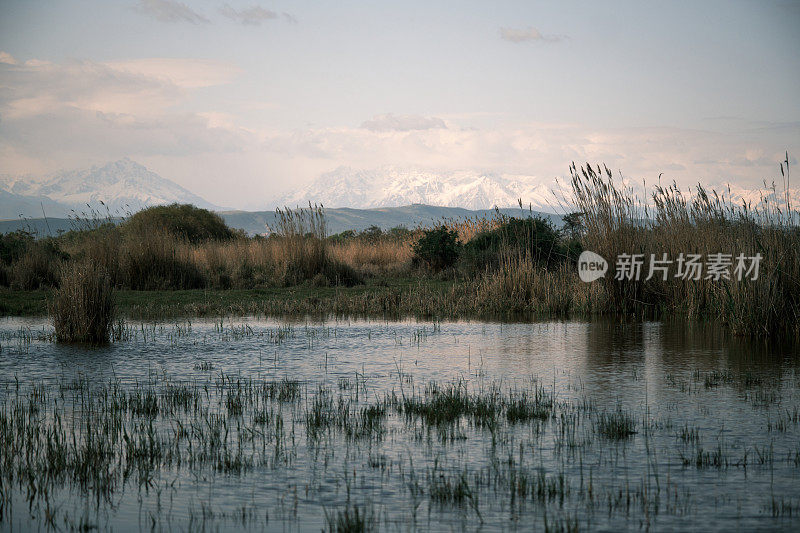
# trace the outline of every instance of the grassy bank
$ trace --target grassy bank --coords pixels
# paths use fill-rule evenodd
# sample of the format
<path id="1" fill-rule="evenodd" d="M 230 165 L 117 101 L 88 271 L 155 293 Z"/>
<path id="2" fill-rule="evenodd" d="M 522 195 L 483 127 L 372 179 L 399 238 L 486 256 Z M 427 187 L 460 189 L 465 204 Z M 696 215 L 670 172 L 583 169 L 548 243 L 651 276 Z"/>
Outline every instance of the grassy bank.
<path id="1" fill-rule="evenodd" d="M 401 314 L 414 315 L 410 298 L 421 293 L 439 294 L 442 299 L 450 292 L 456 289 L 456 282 L 425 279 L 421 280 L 410 278 L 389 278 L 351 287 L 315 287 L 309 284 L 297 286 L 253 289 L 202 289 L 155 291 L 118 290 L 115 294 L 117 310 L 123 317 L 141 319 L 159 319 L 179 317 L 215 316 L 278 315 L 290 316 L 323 315 L 334 313 L 378 316 L 383 314 L 395 316 Z M 18 291 L 0 288 L 0 314 L 7 316 L 43 316 L 48 314 L 48 303 L 54 296 L 54 289 Z"/>
<path id="2" fill-rule="evenodd" d="M 186 317 L 265 316 L 300 317 L 309 315 L 322 317 L 330 315 L 398 318 L 402 316 L 444 319 L 469 318 L 530 318 L 554 316 L 554 308 L 534 305 L 504 310 L 500 309 L 501 300 L 477 300 L 476 295 L 485 288 L 470 282 L 425 278 L 388 278 L 350 287 L 315 287 L 309 284 L 287 287 L 248 289 L 203 289 L 156 291 L 119 290 L 115 292 L 116 310 L 123 318 L 153 320 Z M 54 290 L 14 291 L 0 287 L 0 316 L 44 316 L 48 314 L 48 305 L 54 296 Z"/>

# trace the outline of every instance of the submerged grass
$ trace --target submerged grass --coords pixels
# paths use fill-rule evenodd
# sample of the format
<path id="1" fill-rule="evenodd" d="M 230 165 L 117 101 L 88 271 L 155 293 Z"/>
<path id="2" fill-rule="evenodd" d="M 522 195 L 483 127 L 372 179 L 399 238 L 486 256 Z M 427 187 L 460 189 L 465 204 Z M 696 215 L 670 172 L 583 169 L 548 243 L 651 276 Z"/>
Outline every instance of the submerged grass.
<path id="1" fill-rule="evenodd" d="M 190 520 L 202 519 L 206 528 L 230 520 L 243 530 L 292 526 L 313 505 L 321 526 L 330 531 L 367 531 L 405 526 L 444 529 L 483 524 L 490 529 L 509 523 L 553 530 L 572 530 L 601 517 L 616 526 L 659 527 L 666 516 L 680 523 L 701 499 L 689 489 L 698 470 L 706 474 L 744 472 L 751 479 L 775 470 L 795 472 L 799 454 L 793 444 L 800 422 L 796 406 L 768 407 L 769 438 L 752 436 L 731 446 L 720 431 L 714 444 L 705 444 L 698 428 L 679 418 L 652 418 L 648 409 L 602 408 L 575 388 L 551 388 L 534 379 L 512 384 L 482 380 L 479 376 L 417 385 L 398 368 L 398 383 L 374 389 L 368 373 L 333 376 L 319 383 L 230 373 L 199 360 L 192 379 L 174 380 L 159 370 L 132 382 L 116 377 L 103 382 L 78 376 L 52 378 L 45 382 L 7 381 L 0 389 L 0 527 L 14 525 L 14 502 L 24 502 L 25 516 L 47 529 L 66 523 L 102 526 L 104 516 L 135 498 L 147 503 L 148 520 L 174 528 L 186 524 L 152 500 L 163 491 L 170 494 L 176 481 L 205 495 L 215 480 L 277 479 L 281 489 L 251 505 L 223 509 L 201 499 L 201 515 L 189 508 Z M 772 387 L 771 381 L 729 371 L 697 372 L 690 377 L 701 387 L 681 394 L 715 394 L 726 388 L 747 393 Z M 256 331 L 245 326 L 220 326 L 214 334 L 227 339 L 253 339 L 261 345 L 280 346 L 304 331 L 290 327 Z M 143 325 L 130 342 L 146 342 L 150 335 L 190 336 L 191 324 L 160 332 Z M 67 515 L 70 501 L 92 501 L 99 515 Z M 370 499 L 386 493 L 403 508 L 390 508 Z M 419 508 L 427 515 L 427 523 L 416 524 Z M 332 332 L 305 330 L 309 339 Z M 789 509 L 779 504 L 775 507 L 786 517 Z M 657 432 L 665 445 L 653 445 Z M 666 477 L 659 477 L 659 468 L 669 468 Z M 325 507 L 315 503 L 325 497 Z"/>

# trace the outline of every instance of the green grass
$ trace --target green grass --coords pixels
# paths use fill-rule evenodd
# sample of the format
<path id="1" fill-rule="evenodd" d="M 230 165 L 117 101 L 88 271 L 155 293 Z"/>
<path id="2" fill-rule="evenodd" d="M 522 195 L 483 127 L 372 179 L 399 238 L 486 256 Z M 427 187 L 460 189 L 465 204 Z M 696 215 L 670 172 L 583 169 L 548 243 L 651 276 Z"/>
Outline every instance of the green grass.
<path id="1" fill-rule="evenodd" d="M 121 290 L 115 291 L 117 310 L 122 316 L 140 319 L 155 319 L 175 317 L 220 316 L 237 315 L 264 315 L 275 316 L 341 313 L 380 316 L 399 313 L 414 315 L 411 301 L 404 302 L 409 296 L 421 292 L 443 294 L 455 286 L 456 282 L 425 279 L 401 278 L 374 279 L 366 284 L 352 287 L 316 287 L 310 284 L 287 287 L 256 289 L 209 290 L 205 289 L 182 290 L 146 291 Z M 17 291 L 0 287 L 0 316 L 43 316 L 47 314 L 47 304 L 54 294 L 54 290 Z"/>
<path id="2" fill-rule="evenodd" d="M 53 290 L 41 290 L 21 291 L 13 290 L 4 287 L 0 289 L 0 315 L 5 316 L 34 316 L 47 314 L 47 304 L 48 296 L 52 296 Z"/>

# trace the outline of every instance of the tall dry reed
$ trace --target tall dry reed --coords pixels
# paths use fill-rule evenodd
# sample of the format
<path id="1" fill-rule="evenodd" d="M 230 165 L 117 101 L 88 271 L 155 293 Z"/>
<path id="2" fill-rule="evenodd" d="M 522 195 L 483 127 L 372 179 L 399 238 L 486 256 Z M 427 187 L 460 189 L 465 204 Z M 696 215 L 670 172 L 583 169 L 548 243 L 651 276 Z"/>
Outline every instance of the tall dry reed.
<path id="1" fill-rule="evenodd" d="M 64 343 L 82 343 L 95 345 L 108 343 L 114 312 L 113 290 L 110 278 L 103 267 L 89 262 L 72 262 L 64 265 L 61 270 L 60 283 L 50 306 L 57 341 Z"/>
<path id="2" fill-rule="evenodd" d="M 709 279 L 704 271 L 699 279 L 677 277 L 674 264 L 665 281 L 660 273 L 647 281 L 648 272 L 645 266 L 639 279 L 615 279 L 612 273 L 601 280 L 608 294 L 607 311 L 650 316 L 676 312 L 686 314 L 690 319 L 705 318 L 724 321 L 735 334 L 759 336 L 786 335 L 797 337 L 800 331 L 800 229 L 797 225 L 797 214 L 786 201 L 785 207 L 776 203 L 777 194 L 765 195 L 760 203 L 736 205 L 727 197 L 699 186 L 690 194 L 685 194 L 675 185 L 655 188 L 650 203 L 640 200 L 631 189 L 616 183 L 610 170 L 589 167 L 577 169 L 573 164 L 571 171 L 575 205 L 582 214 L 584 230 L 582 241 L 585 248 L 596 252 L 613 263 L 620 254 L 643 254 L 648 265 L 651 256 L 675 261 L 680 255 L 699 254 L 705 260 L 712 254 L 730 254 L 733 260 L 741 253 L 746 257 L 761 255 L 758 279 Z"/>

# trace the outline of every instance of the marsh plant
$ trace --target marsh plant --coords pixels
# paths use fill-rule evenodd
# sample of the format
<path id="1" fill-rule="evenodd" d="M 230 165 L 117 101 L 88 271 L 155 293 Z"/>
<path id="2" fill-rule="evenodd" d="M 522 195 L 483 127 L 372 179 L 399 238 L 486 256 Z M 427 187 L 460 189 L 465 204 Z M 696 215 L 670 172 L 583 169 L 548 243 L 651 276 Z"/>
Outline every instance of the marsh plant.
<path id="1" fill-rule="evenodd" d="M 672 276 L 664 280 L 658 275 L 649 280 L 618 280 L 608 275 L 601 283 L 604 295 L 599 311 L 657 317 L 666 313 L 684 314 L 690 317 L 713 317 L 725 323 L 735 334 L 758 336 L 788 334 L 797 337 L 800 332 L 800 257 L 796 252 L 800 244 L 800 229 L 797 210 L 774 188 L 755 205 L 747 202 L 735 204 L 730 196 L 707 190 L 700 185 L 687 194 L 675 185 L 656 186 L 649 201 L 639 198 L 629 187 L 617 182 L 608 168 L 576 167 L 571 167 L 574 202 L 581 213 L 583 246 L 608 259 L 627 253 L 674 257 L 683 252 L 706 254 L 723 252 L 748 256 L 762 255 L 760 275 L 757 280 L 687 280 Z M 788 155 L 780 172 L 788 173 Z"/>
<path id="2" fill-rule="evenodd" d="M 59 286 L 54 295 L 51 305 L 51 313 L 57 341 L 64 343 L 106 344 L 109 340 L 114 313 L 113 290 L 109 276 L 102 266 L 86 262 L 66 263 L 61 269 Z"/>

